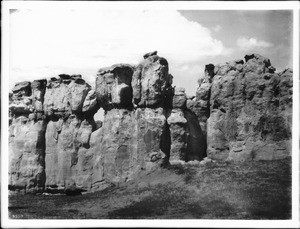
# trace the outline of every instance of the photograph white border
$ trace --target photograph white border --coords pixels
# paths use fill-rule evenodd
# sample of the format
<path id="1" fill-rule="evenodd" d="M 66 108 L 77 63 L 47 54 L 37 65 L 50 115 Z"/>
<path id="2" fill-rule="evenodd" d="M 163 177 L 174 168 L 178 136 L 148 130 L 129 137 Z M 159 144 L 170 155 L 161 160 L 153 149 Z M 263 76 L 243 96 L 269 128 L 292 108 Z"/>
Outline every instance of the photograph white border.
<path id="1" fill-rule="evenodd" d="M 181 1 L 175 2 L 157 1 L 128 2 L 124 1 L 118 2 L 102 2 L 78 1 L 70 2 L 48 1 L 2 1 L 2 22 L 1 80 L 1 149 L 1 228 L 41 228 L 45 227 L 50 228 L 77 227 L 175 227 L 173 228 L 186 227 L 196 228 L 203 227 L 214 227 L 231 228 L 235 227 L 246 228 L 297 228 L 300 226 L 299 221 L 299 2 L 295 1 L 271 2 L 262 2 L 258 1 L 250 2 L 200 1 Z M 131 9 L 151 9 L 168 10 L 172 9 L 181 10 L 293 10 L 293 114 L 292 173 L 292 220 L 183 220 L 98 220 L 17 220 L 8 218 L 8 131 L 8 117 L 9 71 L 9 62 L 10 58 L 9 51 L 9 9 L 45 9 L 49 10 L 78 9 L 84 10 L 97 7 L 104 9 L 120 9 L 124 10 Z"/>

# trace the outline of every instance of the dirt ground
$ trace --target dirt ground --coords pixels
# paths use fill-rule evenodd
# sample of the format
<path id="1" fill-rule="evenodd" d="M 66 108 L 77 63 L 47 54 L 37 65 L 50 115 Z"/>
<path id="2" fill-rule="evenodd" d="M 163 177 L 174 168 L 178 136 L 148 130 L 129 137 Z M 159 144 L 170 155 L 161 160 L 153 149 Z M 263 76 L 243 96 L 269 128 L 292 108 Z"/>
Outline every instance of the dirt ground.
<path id="1" fill-rule="evenodd" d="M 174 165 L 156 170 L 150 173 L 142 174 L 136 181 L 129 181 L 123 184 L 112 185 L 101 191 L 76 196 L 56 195 L 9 195 L 9 217 L 15 219 L 291 219 L 291 159 L 275 161 L 255 161 L 244 163 L 225 162 L 221 163 L 212 163 L 204 166 L 196 165 Z"/>

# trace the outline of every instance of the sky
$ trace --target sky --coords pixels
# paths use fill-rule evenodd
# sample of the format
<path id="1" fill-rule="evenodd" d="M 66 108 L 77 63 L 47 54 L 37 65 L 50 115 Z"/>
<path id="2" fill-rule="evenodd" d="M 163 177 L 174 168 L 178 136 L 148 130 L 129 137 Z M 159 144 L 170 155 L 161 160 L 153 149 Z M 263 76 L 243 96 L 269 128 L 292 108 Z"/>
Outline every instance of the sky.
<path id="1" fill-rule="evenodd" d="M 87 10 L 69 9 L 64 9 L 52 11 L 46 10 L 22 10 L 10 10 L 10 71 L 9 86 L 11 90 L 15 83 L 20 81 L 54 77 L 61 73 L 70 74 L 81 74 L 88 83 L 94 86 L 97 69 L 119 63 L 126 63 L 136 65 L 143 59 L 143 54 L 156 50 L 159 56 L 165 57 L 169 63 L 169 72 L 174 76 L 173 85 L 186 88 L 187 95 L 194 95 L 198 86 L 197 80 L 204 75 L 204 66 L 209 63 L 216 64 L 242 58 L 249 53 L 258 53 L 270 59 L 273 66 L 279 71 L 292 66 L 292 11 L 248 11 L 214 10 L 210 11 L 192 10 L 187 11 L 165 10 L 107 10 L 91 9 Z"/>

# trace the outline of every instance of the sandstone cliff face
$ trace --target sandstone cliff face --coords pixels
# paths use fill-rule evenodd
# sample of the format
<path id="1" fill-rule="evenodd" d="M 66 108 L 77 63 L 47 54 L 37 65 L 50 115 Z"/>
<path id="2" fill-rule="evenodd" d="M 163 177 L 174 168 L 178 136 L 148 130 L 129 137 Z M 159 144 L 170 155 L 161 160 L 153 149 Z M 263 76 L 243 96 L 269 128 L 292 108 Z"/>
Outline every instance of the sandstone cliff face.
<path id="1" fill-rule="evenodd" d="M 257 54 L 245 55 L 245 61 L 239 60 L 220 65 L 207 65 L 205 77 L 200 83 L 197 93 L 196 101 L 189 102 L 192 109 L 195 109 L 199 119 L 200 125 L 207 125 L 207 156 L 213 159 L 226 160 L 226 159 L 239 161 L 248 160 L 268 160 L 284 158 L 290 155 L 291 139 L 292 105 L 292 71 L 288 69 L 281 73 L 274 73 L 275 68 L 271 66 L 270 60 Z M 202 117 L 209 107 L 209 113 Z M 204 120 L 209 117 L 206 122 Z"/>
<path id="2" fill-rule="evenodd" d="M 205 151 L 202 140 L 201 129 L 187 123 L 193 115 L 186 107 L 186 96 L 183 88 L 172 88 L 172 76 L 168 71 L 168 62 L 163 58 L 158 56 L 156 51 L 144 55 L 144 60 L 136 68 L 126 64 L 119 64 L 100 69 L 97 74 L 95 91 L 82 79 L 81 75 L 71 75 L 62 74 L 57 78 L 52 78 L 48 81 L 42 80 L 31 82 L 24 82 L 17 84 L 10 95 L 10 143 L 11 159 L 10 184 L 12 188 L 25 188 L 29 191 L 37 191 L 37 189 L 74 191 L 75 190 L 98 190 L 105 182 L 120 182 L 135 178 L 143 170 L 148 171 L 157 167 L 168 164 L 168 160 L 201 160 Z M 93 117 L 99 108 L 103 108 L 105 112 L 102 127 L 96 124 Z"/>
<path id="3" fill-rule="evenodd" d="M 98 102 L 105 110 L 110 109 L 115 107 L 118 108 L 126 108 L 132 106 L 132 91 L 131 84 L 133 71 L 133 67 L 129 65 L 122 64 L 118 64 L 107 68 L 103 68 L 99 70 L 97 75 L 96 82 L 96 93 Z"/>
<path id="4" fill-rule="evenodd" d="M 10 151 L 9 149 L 10 157 L 10 175 L 9 186 L 16 188 L 25 188 L 30 189 L 34 188 L 38 189 L 42 189 L 45 184 L 45 161 L 44 163 L 45 155 L 45 141 L 44 136 L 46 128 L 46 123 L 42 120 L 35 121 L 33 120 L 29 120 L 27 117 L 21 116 L 13 120 L 10 130 Z"/>
<path id="5" fill-rule="evenodd" d="M 97 111 L 95 103 L 95 94 L 93 91 L 88 94 L 90 87 L 79 75 L 71 76 L 63 74 L 48 81 L 44 80 L 29 82 L 23 82 L 16 85 L 11 96 L 10 111 L 11 118 L 10 133 L 10 184 L 13 188 L 20 187 L 25 188 L 29 191 L 47 188 L 63 189 L 75 184 L 83 188 L 87 188 L 91 179 L 90 170 L 86 176 L 83 163 L 90 158 L 86 153 L 88 147 L 91 134 L 96 125 L 93 119 L 93 114 Z"/>
<path id="6" fill-rule="evenodd" d="M 127 181 L 134 178 L 142 170 L 149 170 L 165 162 L 167 151 L 164 147 L 163 142 L 166 139 L 164 129 L 166 123 L 166 119 L 163 113 L 163 108 L 152 109 L 146 108 L 139 108 L 135 110 L 117 109 L 113 109 L 107 112 L 104 118 L 103 125 L 101 128 L 92 134 L 91 146 L 90 150 L 94 156 L 93 181 L 93 188 L 102 181 L 115 182 Z"/>
<path id="7" fill-rule="evenodd" d="M 44 103 L 44 110 L 48 123 L 45 137 L 46 141 L 45 160 L 46 188 L 63 189 L 75 186 L 79 187 L 85 190 L 89 189 L 91 181 L 91 171 L 86 171 L 85 166 L 85 162 L 92 159 L 86 150 L 89 148 L 90 135 L 95 127 L 95 123 L 92 117 L 97 110 L 93 107 L 93 100 L 95 100 L 95 93 L 89 90 L 92 88 L 82 79 L 80 75 L 71 76 L 67 75 L 60 75 L 59 79 L 53 78 L 48 82 Z"/>
<path id="8" fill-rule="evenodd" d="M 41 105 L 45 91 L 46 81 L 42 80 L 40 81 L 34 81 L 33 83 L 27 82 L 18 83 L 13 89 L 10 100 L 10 117 L 9 140 L 9 152 L 10 156 L 9 167 L 10 178 L 9 183 L 10 187 L 15 188 L 38 189 L 42 189 L 45 184 L 45 133 L 47 124 L 44 119 Z"/>
<path id="9" fill-rule="evenodd" d="M 169 72 L 168 62 L 154 52 L 144 54 L 144 60 L 136 67 L 125 64 L 119 64 L 100 69 L 97 74 L 94 90 L 82 79 L 81 75 L 71 75 L 62 74 L 57 78 L 17 83 L 10 94 L 9 110 L 10 114 L 9 141 L 10 160 L 9 183 L 11 189 L 25 189 L 32 192 L 41 191 L 64 191 L 68 193 L 77 193 L 81 191 L 92 191 L 100 189 L 107 183 L 123 182 L 135 178 L 142 171 L 149 171 L 161 166 L 178 161 L 202 160 L 206 156 L 212 159 L 241 161 L 246 160 L 268 160 L 284 158 L 290 155 L 292 111 L 292 71 L 288 69 L 280 73 L 275 73 L 275 68 L 271 66 L 270 60 L 257 54 L 246 55 L 245 61 L 239 60 L 220 65 L 206 65 L 204 78 L 199 81 L 199 87 L 195 97 L 187 97 L 183 88 L 172 87 L 172 76 Z M 92 116 L 102 107 L 105 111 L 102 125 L 97 124 Z"/>

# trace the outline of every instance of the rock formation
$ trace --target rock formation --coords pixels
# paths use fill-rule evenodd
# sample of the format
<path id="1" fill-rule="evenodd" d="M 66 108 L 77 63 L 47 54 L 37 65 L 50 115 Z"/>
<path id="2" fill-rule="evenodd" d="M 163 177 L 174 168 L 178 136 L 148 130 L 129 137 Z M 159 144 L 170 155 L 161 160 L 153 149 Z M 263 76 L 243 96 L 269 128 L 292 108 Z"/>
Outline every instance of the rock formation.
<path id="1" fill-rule="evenodd" d="M 243 60 L 238 60 L 215 66 L 211 64 L 206 66 L 205 75 L 204 79 L 200 81 L 199 87 L 197 91 L 196 101 L 188 102 L 191 109 L 195 111 L 199 118 L 199 122 L 202 127 L 206 125 L 207 133 L 207 156 L 213 159 L 242 161 L 247 160 L 268 160 L 284 158 L 290 155 L 291 149 L 292 99 L 292 72 L 289 68 L 280 73 L 275 73 L 275 68 L 271 65 L 270 60 L 257 54 L 245 55 L 245 64 Z"/>
<path id="2" fill-rule="evenodd" d="M 100 189 L 107 183 L 123 182 L 135 178 L 142 171 L 149 171 L 176 161 L 185 161 L 201 160 L 206 156 L 215 160 L 259 160 L 280 159 L 288 156 L 290 152 L 292 107 L 292 71 L 288 69 L 281 73 L 275 73 L 275 68 L 271 66 L 270 60 L 256 54 L 246 55 L 245 61 L 239 60 L 220 65 L 206 64 L 204 79 L 199 80 L 199 87 L 195 97 L 186 96 L 184 88 L 171 87 L 173 77 L 170 73 L 167 60 L 157 55 L 157 51 L 144 54 L 144 60 L 135 67 L 127 64 L 119 64 L 100 69 L 97 74 L 94 90 L 82 79 L 81 75 L 70 75 L 62 74 L 49 80 L 38 80 L 31 82 L 23 82 L 16 84 L 9 96 L 10 128 L 9 143 L 10 159 L 9 184 L 11 189 L 25 189 L 30 192 L 43 191 L 63 191 L 67 194 L 77 194 L 83 191 L 92 191 Z M 101 107 L 105 110 L 104 119 L 100 126 L 94 121 L 94 115 Z"/>
<path id="3" fill-rule="evenodd" d="M 44 98 L 46 84 L 46 80 L 40 80 L 38 81 L 17 83 L 10 94 L 10 111 L 9 146 L 9 159 L 10 177 L 9 184 L 13 189 L 18 188 L 18 189 L 23 188 L 30 189 L 35 188 L 39 190 L 43 189 L 46 177 L 45 170 L 45 135 L 47 123 L 44 118 L 42 105 Z"/>
<path id="4" fill-rule="evenodd" d="M 140 107 L 161 107 L 168 106 L 164 103 L 169 99 L 166 97 L 170 96 L 171 91 L 172 77 L 168 72 L 169 69 L 167 60 L 156 55 L 158 52 L 153 52 L 144 55 L 145 60 L 137 66 L 132 77 L 133 100 L 134 104 Z"/>
<path id="5" fill-rule="evenodd" d="M 187 98 L 184 88 L 176 88 L 176 86 L 172 94 L 173 95 L 172 106 L 169 117 L 168 117 L 167 121 L 170 128 L 171 142 L 170 161 L 175 161 L 182 160 L 180 161 L 202 160 L 206 155 L 206 142 L 205 135 L 201 127 L 198 122 L 197 116 L 192 110 L 187 108 Z"/>
<path id="6" fill-rule="evenodd" d="M 152 109 L 146 108 L 138 108 L 134 110 L 120 109 L 113 109 L 106 112 L 104 119 L 103 126 L 92 134 L 91 141 L 91 146 L 90 150 L 94 156 L 93 181 L 92 186 L 96 185 L 99 181 L 104 180 L 110 182 L 119 182 L 134 178 L 141 170 L 148 170 L 160 164 L 164 163 L 169 152 L 164 145 L 167 138 L 164 128 L 166 124 L 166 120 L 163 108 Z"/>
<path id="7" fill-rule="evenodd" d="M 101 107 L 102 107 L 106 110 L 113 108 L 113 107 L 118 108 L 130 108 L 132 105 L 132 89 L 131 84 L 133 71 L 134 69 L 129 65 L 121 64 L 117 64 L 119 65 L 114 65 L 110 67 L 99 69 L 96 80 L 96 90 L 97 100 Z"/>

